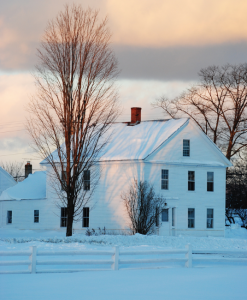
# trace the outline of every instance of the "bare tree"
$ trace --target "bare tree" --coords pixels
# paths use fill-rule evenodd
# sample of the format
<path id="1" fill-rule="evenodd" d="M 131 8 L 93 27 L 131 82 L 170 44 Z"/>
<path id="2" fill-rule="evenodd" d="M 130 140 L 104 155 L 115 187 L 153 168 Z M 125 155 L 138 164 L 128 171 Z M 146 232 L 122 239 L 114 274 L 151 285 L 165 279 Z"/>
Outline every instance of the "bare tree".
<path id="1" fill-rule="evenodd" d="M 35 78 L 37 90 L 37 94 L 32 100 L 29 107 L 31 114 L 28 123 L 28 129 L 36 149 L 52 168 L 54 176 L 54 188 L 60 200 L 60 205 L 67 207 L 67 228 L 66 235 L 71 237 L 73 222 L 81 219 L 83 208 L 91 198 L 99 176 L 99 169 L 96 165 L 103 150 L 109 139 L 110 135 L 106 133 L 118 116 L 118 100 L 117 93 L 114 87 L 114 81 L 118 73 L 116 59 L 109 47 L 110 34 L 107 25 L 107 18 L 100 22 L 97 11 L 89 9 L 83 10 L 81 6 L 66 6 L 64 11 L 59 13 L 56 19 L 50 22 L 46 30 L 38 54 L 41 63 L 36 67 Z"/>
<path id="2" fill-rule="evenodd" d="M 203 69 L 199 72 L 200 82 L 185 92 L 180 96 L 172 100 L 168 99 L 164 96 L 158 99 L 153 103 L 153 107 L 163 109 L 166 115 L 172 118 L 183 117 L 187 116 L 194 120 L 201 129 L 226 153 L 226 157 L 230 159 L 237 154 L 240 154 L 243 149 L 247 147 L 247 64 L 242 64 L 237 66 L 229 65 L 221 67 L 214 66 Z"/>
<path id="3" fill-rule="evenodd" d="M 2 162 L 1 161 L 0 166 L 12 176 L 16 182 L 19 182 L 24 180 L 25 178 L 23 169 L 24 163 L 25 162 L 20 162 L 14 161 L 12 162 Z"/>
<path id="4" fill-rule="evenodd" d="M 132 184 L 127 192 L 122 194 L 122 198 L 129 217 L 131 222 L 130 224 L 130 228 L 133 234 L 137 233 L 144 234 L 152 233 L 155 229 L 155 225 L 159 224 L 158 220 L 163 208 L 165 207 L 165 198 L 156 195 L 153 186 L 146 181 L 140 181 L 134 180 L 133 184 Z"/>

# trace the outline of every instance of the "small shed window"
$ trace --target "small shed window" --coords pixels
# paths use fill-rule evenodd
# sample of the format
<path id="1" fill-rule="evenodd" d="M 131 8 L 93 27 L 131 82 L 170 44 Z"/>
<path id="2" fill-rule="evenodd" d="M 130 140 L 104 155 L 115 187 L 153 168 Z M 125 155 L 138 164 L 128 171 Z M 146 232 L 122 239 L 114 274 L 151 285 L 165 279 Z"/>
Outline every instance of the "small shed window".
<path id="1" fill-rule="evenodd" d="M 207 191 L 211 191 L 210 192 L 214 191 L 214 172 L 207 172 Z"/>
<path id="2" fill-rule="evenodd" d="M 183 142 L 183 156 L 190 156 L 190 140 L 188 140 L 184 139 Z"/>
<path id="3" fill-rule="evenodd" d="M 193 208 L 188 208 L 188 228 L 195 228 L 195 209 Z"/>
<path id="4" fill-rule="evenodd" d="M 85 170 L 83 174 L 84 185 L 84 189 L 85 191 L 90 190 L 90 170 Z"/>
<path id="5" fill-rule="evenodd" d="M 83 222 L 82 226 L 85 227 L 89 227 L 89 207 L 84 207 L 83 210 Z"/>
<path id="6" fill-rule="evenodd" d="M 188 171 L 188 191 L 194 191 L 195 189 L 195 171 Z"/>
<path id="7" fill-rule="evenodd" d="M 169 170 L 161 170 L 161 189 L 166 190 L 168 190 L 169 176 Z"/>
<path id="8" fill-rule="evenodd" d="M 207 208 L 207 228 L 213 228 L 213 209 L 209 208 L 208 210 Z"/>
<path id="9" fill-rule="evenodd" d="M 34 223 L 39 223 L 39 210 L 34 210 Z"/>
<path id="10" fill-rule="evenodd" d="M 60 226 L 62 227 L 66 227 L 67 225 L 67 208 L 65 207 L 61 207 L 61 215 Z"/>
<path id="11" fill-rule="evenodd" d="M 7 211 L 7 224 L 12 224 L 12 211 Z"/>

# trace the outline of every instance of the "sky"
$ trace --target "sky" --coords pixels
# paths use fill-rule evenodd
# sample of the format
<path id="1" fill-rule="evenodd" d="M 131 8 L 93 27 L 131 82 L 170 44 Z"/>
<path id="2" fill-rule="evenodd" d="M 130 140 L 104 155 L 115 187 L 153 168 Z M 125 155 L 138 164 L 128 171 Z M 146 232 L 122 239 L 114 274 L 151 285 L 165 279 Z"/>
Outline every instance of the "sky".
<path id="1" fill-rule="evenodd" d="M 247 62 L 247 20 L 246 16 L 247 0 L 159 0 L 75 0 L 74 3 L 80 3 L 84 8 L 90 7 L 99 10 L 101 18 L 108 17 L 108 24 L 112 33 L 111 46 L 119 62 L 119 66 L 121 71 L 117 83 L 122 110 L 119 121 L 130 121 L 130 107 L 135 106 L 142 107 L 142 119 L 147 120 L 159 119 L 163 117 L 162 111 L 151 108 L 151 102 L 161 96 L 175 97 L 197 82 L 199 69 L 214 65 L 235 64 Z M 28 103 L 35 92 L 34 80 L 32 74 L 36 61 L 36 52 L 48 22 L 60 12 L 69 1 L 59 0 L 9 0 L 0 2 L 0 126 L 0 161 L 24 161 L 31 160 L 35 169 L 39 169 L 40 158 L 31 147 L 31 141 L 25 129 L 25 122 L 29 115 L 28 108 Z"/>

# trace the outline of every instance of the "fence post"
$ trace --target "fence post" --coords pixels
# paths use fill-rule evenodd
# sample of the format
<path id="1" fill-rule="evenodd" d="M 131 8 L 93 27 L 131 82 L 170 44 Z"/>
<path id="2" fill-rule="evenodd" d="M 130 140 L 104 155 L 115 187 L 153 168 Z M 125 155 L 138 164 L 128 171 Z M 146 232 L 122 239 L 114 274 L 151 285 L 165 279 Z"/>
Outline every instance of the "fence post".
<path id="1" fill-rule="evenodd" d="M 186 247 L 188 250 L 188 252 L 186 254 L 187 261 L 185 265 L 187 268 L 192 268 L 192 248 L 191 244 L 187 244 Z"/>
<path id="2" fill-rule="evenodd" d="M 114 252 L 114 253 L 112 257 L 113 261 L 112 268 L 114 270 L 119 270 L 119 246 L 115 246 L 114 248 L 113 246 Z"/>
<path id="3" fill-rule="evenodd" d="M 36 259 L 37 247 L 35 246 L 31 246 L 30 248 L 31 250 L 31 254 L 29 258 L 31 261 L 29 268 L 31 273 L 36 273 Z"/>

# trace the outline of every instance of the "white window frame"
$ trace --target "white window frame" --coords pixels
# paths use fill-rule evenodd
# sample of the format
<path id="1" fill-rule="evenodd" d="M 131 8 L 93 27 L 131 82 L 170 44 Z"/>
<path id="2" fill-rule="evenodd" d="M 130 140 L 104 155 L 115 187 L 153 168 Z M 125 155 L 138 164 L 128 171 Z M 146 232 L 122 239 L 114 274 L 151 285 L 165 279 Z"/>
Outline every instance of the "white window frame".
<path id="1" fill-rule="evenodd" d="M 82 226 L 83 228 L 87 228 L 89 227 L 89 223 L 90 211 L 89 207 L 83 207 L 83 211 Z M 86 223 L 88 224 L 85 224 Z M 85 226 L 86 225 L 88 226 Z"/>
<path id="2" fill-rule="evenodd" d="M 190 157 L 190 140 L 188 139 L 183 139 L 183 157 Z M 188 142 L 188 145 L 185 145 L 185 141 Z M 185 154 L 188 153 L 188 155 Z"/>
<path id="3" fill-rule="evenodd" d="M 214 172 L 209 171 L 208 173 L 207 171 L 207 192 L 214 192 Z M 211 173 L 213 174 L 213 180 L 210 180 L 209 182 L 208 178 L 208 174 Z M 208 184 L 211 183 L 213 188 L 211 189 L 213 190 L 209 190 L 208 188 Z"/>
<path id="4" fill-rule="evenodd" d="M 188 208 L 188 229 L 194 229 L 195 228 L 195 208 L 190 208 L 192 207 Z M 194 217 L 189 217 L 189 211 L 190 209 L 193 210 L 194 214 Z M 189 220 L 193 220 L 194 221 L 193 224 L 194 226 L 192 227 L 189 226 L 190 224 Z"/>
<path id="5" fill-rule="evenodd" d="M 209 229 L 214 229 L 214 209 L 213 208 L 207 208 L 206 211 L 206 228 Z M 208 210 L 211 209 L 213 212 L 213 217 L 208 218 Z M 208 219 L 211 220 L 212 220 L 212 224 L 213 226 L 212 227 L 208 227 Z"/>
<path id="6" fill-rule="evenodd" d="M 90 170 L 84 170 L 83 175 L 83 182 L 84 180 L 83 185 L 84 192 L 85 191 L 89 191 L 90 189 L 90 181 L 91 177 Z"/>
<path id="7" fill-rule="evenodd" d="M 169 170 L 167 169 L 162 169 L 161 172 L 161 189 L 164 190 L 169 190 Z M 166 173 L 168 174 L 163 174 Z M 166 177 L 168 178 L 165 178 Z"/>
<path id="8" fill-rule="evenodd" d="M 34 210 L 34 223 L 39 223 L 39 210 Z M 38 212 L 38 215 L 35 215 L 35 212 Z M 38 221 L 35 221 L 36 220 Z"/>
<path id="9" fill-rule="evenodd" d="M 8 210 L 7 212 L 7 216 L 6 223 L 8 224 L 12 224 L 13 222 L 13 211 L 12 210 Z M 9 212 L 11 212 L 11 222 L 9 222 Z"/>
<path id="10" fill-rule="evenodd" d="M 65 228 L 67 227 L 67 208 L 65 207 L 61 207 L 60 214 L 60 227 Z M 66 216 L 62 215 L 62 211 L 65 211 Z M 63 222 L 65 219 L 65 224 L 66 225 L 62 226 L 64 224 Z"/>
<path id="11" fill-rule="evenodd" d="M 188 191 L 190 192 L 193 191 L 191 192 L 195 191 L 195 171 L 193 171 L 189 170 L 188 173 Z M 189 172 L 193 172 L 194 174 L 194 180 L 190 180 Z M 194 189 L 192 190 L 193 189 L 189 189 L 189 183 L 194 183 Z"/>

